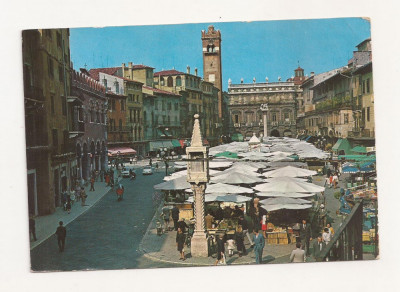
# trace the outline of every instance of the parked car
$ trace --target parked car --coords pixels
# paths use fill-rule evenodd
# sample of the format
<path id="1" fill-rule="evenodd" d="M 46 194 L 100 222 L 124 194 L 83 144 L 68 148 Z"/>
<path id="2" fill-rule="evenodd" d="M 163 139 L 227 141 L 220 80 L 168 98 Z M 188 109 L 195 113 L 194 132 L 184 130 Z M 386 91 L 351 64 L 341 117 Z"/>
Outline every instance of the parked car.
<path id="1" fill-rule="evenodd" d="M 152 167 L 148 166 L 145 166 L 143 169 L 142 174 L 145 175 L 149 175 L 153 174 L 153 170 Z"/>

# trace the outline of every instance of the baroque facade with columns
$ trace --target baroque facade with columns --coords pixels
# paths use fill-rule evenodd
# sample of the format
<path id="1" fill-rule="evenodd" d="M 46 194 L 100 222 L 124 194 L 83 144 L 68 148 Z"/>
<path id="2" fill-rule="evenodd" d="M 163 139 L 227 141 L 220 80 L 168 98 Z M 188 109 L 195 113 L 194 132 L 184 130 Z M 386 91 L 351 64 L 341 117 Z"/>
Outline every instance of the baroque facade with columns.
<path id="1" fill-rule="evenodd" d="M 269 82 L 266 77 L 266 82 L 260 83 L 256 83 L 254 79 L 252 83 L 243 83 L 243 79 L 240 84 L 233 84 L 229 79 L 228 90 L 229 130 L 230 135 L 240 133 L 246 139 L 250 139 L 255 132 L 257 136 L 264 133 L 264 121 L 263 112 L 261 109 L 261 104 L 268 104 L 267 121 L 268 136 L 284 137 L 282 136 L 292 137 L 296 136 L 296 100 L 298 96 L 302 94 L 301 90 L 294 80 L 290 79 L 287 81 Z"/>

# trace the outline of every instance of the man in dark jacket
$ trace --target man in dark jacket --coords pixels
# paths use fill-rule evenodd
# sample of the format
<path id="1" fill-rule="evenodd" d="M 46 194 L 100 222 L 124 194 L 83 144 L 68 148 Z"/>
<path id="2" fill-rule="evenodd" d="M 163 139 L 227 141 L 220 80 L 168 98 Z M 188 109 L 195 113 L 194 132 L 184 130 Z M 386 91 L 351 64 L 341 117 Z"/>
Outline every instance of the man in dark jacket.
<path id="1" fill-rule="evenodd" d="M 66 234 L 66 229 L 63 225 L 63 223 L 61 220 L 59 223 L 59 227 L 57 229 L 55 233 L 57 235 L 57 239 L 59 248 L 59 252 L 63 252 L 64 250 Z"/>
<path id="2" fill-rule="evenodd" d="M 309 250 L 309 245 L 311 240 L 312 240 L 311 226 L 304 218 L 302 221 L 302 224 L 300 224 L 300 231 L 299 229 L 301 243 L 302 245 L 302 249 L 305 250 L 306 256 L 308 256 L 310 255 Z"/>
<path id="3" fill-rule="evenodd" d="M 177 228 L 180 228 L 184 234 L 186 232 L 186 228 L 188 228 L 188 226 L 185 222 L 183 218 L 181 218 L 177 223 Z"/>
<path id="4" fill-rule="evenodd" d="M 223 211 L 221 207 L 219 205 L 218 208 L 216 211 L 215 215 L 215 219 L 220 221 L 223 220 Z"/>
<path id="5" fill-rule="evenodd" d="M 174 228 L 176 232 L 178 228 L 178 226 L 179 214 L 180 212 L 176 205 L 175 204 L 171 211 L 171 215 L 174 223 Z"/>
<path id="6" fill-rule="evenodd" d="M 322 252 L 326 246 L 326 243 L 322 241 L 322 237 L 323 236 L 319 235 L 316 242 L 313 243 L 313 255 L 316 261 L 319 262 L 323 261 L 323 260 L 322 256 L 321 258 Z"/>
<path id="7" fill-rule="evenodd" d="M 243 234 L 247 236 L 248 239 L 251 246 L 253 246 L 254 245 L 250 235 L 249 232 L 248 223 L 244 216 L 240 216 L 237 224 L 242 226 Z"/>
<path id="8" fill-rule="evenodd" d="M 224 237 L 222 235 L 216 236 L 217 250 L 217 259 L 215 263 L 216 266 L 220 260 L 225 260 L 224 256 L 225 250 L 225 246 Z"/>

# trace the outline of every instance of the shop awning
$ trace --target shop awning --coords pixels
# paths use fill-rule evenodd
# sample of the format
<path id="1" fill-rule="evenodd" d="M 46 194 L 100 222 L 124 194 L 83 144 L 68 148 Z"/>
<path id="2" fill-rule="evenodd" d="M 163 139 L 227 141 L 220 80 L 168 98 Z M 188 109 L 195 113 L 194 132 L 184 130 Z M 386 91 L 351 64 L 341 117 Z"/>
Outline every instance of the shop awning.
<path id="1" fill-rule="evenodd" d="M 172 142 L 170 141 L 172 140 L 165 140 L 167 141 L 162 141 L 163 147 L 169 149 L 175 148 L 174 147 L 174 146 Z"/>
<path id="2" fill-rule="evenodd" d="M 175 140 L 171 140 L 171 142 L 174 148 L 175 147 L 182 147 L 182 146 L 179 140 L 173 139 Z"/>
<path id="3" fill-rule="evenodd" d="M 149 142 L 149 151 L 156 151 L 161 150 L 159 149 L 163 147 L 163 146 L 162 142 L 158 141 L 151 141 L 153 142 Z"/>
<path id="4" fill-rule="evenodd" d="M 367 153 L 366 147 L 362 146 L 357 146 L 353 148 L 350 150 L 354 153 Z"/>
<path id="5" fill-rule="evenodd" d="M 349 141 L 346 139 L 339 139 L 332 148 L 332 150 L 337 152 L 342 151 L 347 155 L 352 154 L 351 147 Z"/>
<path id="6" fill-rule="evenodd" d="M 120 155 L 122 156 L 135 155 L 136 153 L 137 152 L 133 149 L 128 147 L 118 147 L 114 148 L 109 148 L 108 151 L 108 156 L 116 156 Z"/>

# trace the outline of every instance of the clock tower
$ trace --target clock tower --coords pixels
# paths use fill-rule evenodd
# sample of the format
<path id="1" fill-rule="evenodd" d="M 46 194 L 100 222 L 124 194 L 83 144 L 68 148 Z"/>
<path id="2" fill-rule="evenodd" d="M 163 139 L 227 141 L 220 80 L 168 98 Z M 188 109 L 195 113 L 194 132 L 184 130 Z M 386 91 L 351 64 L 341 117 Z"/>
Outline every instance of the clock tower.
<path id="1" fill-rule="evenodd" d="M 218 112 L 219 118 L 222 118 L 222 76 L 221 53 L 221 35 L 220 30 L 214 30 L 214 26 L 210 25 L 207 31 L 202 30 L 202 39 L 203 61 L 203 70 L 204 80 L 213 83 L 215 87 L 219 89 L 218 96 Z"/>

